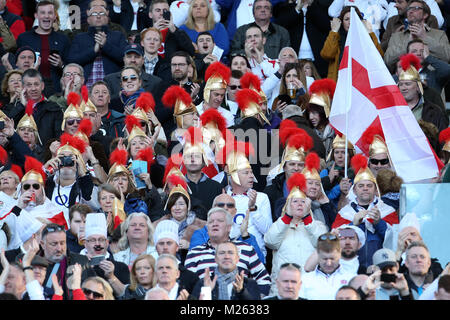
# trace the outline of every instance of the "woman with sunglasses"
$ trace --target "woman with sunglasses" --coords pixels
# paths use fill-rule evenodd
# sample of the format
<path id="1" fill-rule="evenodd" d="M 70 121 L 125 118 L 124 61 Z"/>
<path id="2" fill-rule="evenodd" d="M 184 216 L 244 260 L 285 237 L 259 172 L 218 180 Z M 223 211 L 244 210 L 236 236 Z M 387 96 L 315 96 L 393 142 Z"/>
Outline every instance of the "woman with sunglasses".
<path id="1" fill-rule="evenodd" d="M 132 113 L 135 107 L 135 103 L 140 94 L 145 91 L 142 86 L 141 72 L 133 66 L 127 66 L 122 69 L 120 77 L 121 85 L 121 90 L 119 96 L 116 98 L 112 99 L 111 103 L 112 109 L 122 113 L 128 114 Z"/>

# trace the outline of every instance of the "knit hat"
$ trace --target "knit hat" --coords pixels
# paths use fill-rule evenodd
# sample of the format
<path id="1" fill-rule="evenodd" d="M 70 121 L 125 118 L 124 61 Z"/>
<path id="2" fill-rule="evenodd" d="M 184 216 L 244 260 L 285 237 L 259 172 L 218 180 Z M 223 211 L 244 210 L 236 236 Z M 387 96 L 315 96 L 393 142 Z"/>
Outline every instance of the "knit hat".
<path id="1" fill-rule="evenodd" d="M 36 55 L 34 49 L 29 46 L 23 46 L 19 48 L 18 48 L 16 52 L 16 60 L 20 54 L 21 53 L 24 51 L 28 51 L 27 50 L 32 52 L 34 56 L 36 62 Z"/>
<path id="2" fill-rule="evenodd" d="M 101 235 L 105 237 L 106 239 L 107 235 L 107 227 L 106 218 L 104 213 L 90 213 L 86 215 L 85 232 L 85 239 L 87 239 L 92 235 Z"/>
<path id="3" fill-rule="evenodd" d="M 35 218 L 28 212 L 24 210 L 22 210 L 20 214 L 17 218 L 16 225 L 16 230 L 17 234 L 22 242 L 23 243 L 24 243 L 32 237 L 32 235 L 39 231 L 42 228 L 43 224 Z"/>
<path id="4" fill-rule="evenodd" d="M 178 229 L 178 225 L 176 222 L 169 220 L 163 220 L 157 224 L 154 234 L 154 240 L 155 246 L 158 242 L 158 241 L 164 238 L 168 238 L 174 240 L 178 245 L 179 243 Z"/>

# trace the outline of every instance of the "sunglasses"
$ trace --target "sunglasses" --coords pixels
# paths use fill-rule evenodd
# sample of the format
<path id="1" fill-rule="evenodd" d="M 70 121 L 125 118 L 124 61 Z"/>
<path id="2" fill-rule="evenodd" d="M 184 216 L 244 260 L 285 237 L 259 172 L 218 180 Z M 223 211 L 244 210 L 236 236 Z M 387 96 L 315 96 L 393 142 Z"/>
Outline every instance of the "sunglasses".
<path id="1" fill-rule="evenodd" d="M 55 225 L 57 226 L 51 226 L 45 227 L 42 233 L 41 237 L 44 238 L 48 233 L 59 232 L 65 232 L 65 231 L 64 227 L 60 225 Z"/>
<path id="2" fill-rule="evenodd" d="M 385 165 L 389 163 L 389 159 L 385 158 L 386 159 L 377 160 L 379 159 L 370 159 L 370 163 L 374 165 L 381 164 L 381 165 Z"/>
<path id="3" fill-rule="evenodd" d="M 300 265 L 299 265 L 295 263 L 285 263 L 281 265 L 280 268 L 280 269 L 285 268 L 291 266 L 292 266 L 297 269 L 300 270 L 301 270 L 301 269 Z"/>
<path id="4" fill-rule="evenodd" d="M 235 90 L 239 88 L 240 90 L 241 88 L 241 86 L 239 85 L 229 85 L 229 87 L 231 90 Z"/>
<path id="5" fill-rule="evenodd" d="M 25 184 L 23 185 L 23 189 L 26 191 L 30 189 L 32 186 L 34 190 L 39 190 L 41 186 L 39 185 L 41 184 L 36 183 L 34 184 Z"/>
<path id="6" fill-rule="evenodd" d="M 82 290 L 85 295 L 87 296 L 91 295 L 95 298 L 97 299 L 102 298 L 103 298 L 103 294 L 96 292 L 86 288 L 83 288 Z"/>
<path id="7" fill-rule="evenodd" d="M 136 80 L 138 77 L 135 75 L 132 75 L 128 76 L 122 76 L 122 81 L 125 82 L 129 80 Z"/>
<path id="8" fill-rule="evenodd" d="M 81 123 L 81 119 L 70 119 L 72 120 L 67 120 L 67 125 L 71 126 L 74 125 L 75 121 L 78 125 L 79 124 Z"/>
<path id="9" fill-rule="evenodd" d="M 230 209 L 235 207 L 235 204 L 233 203 L 218 203 L 217 202 L 216 207 L 224 208 L 226 206 L 227 208 L 231 208 Z"/>
<path id="10" fill-rule="evenodd" d="M 319 240 L 324 241 L 328 240 L 333 241 L 337 240 L 337 237 L 333 234 L 324 234 L 318 237 Z"/>

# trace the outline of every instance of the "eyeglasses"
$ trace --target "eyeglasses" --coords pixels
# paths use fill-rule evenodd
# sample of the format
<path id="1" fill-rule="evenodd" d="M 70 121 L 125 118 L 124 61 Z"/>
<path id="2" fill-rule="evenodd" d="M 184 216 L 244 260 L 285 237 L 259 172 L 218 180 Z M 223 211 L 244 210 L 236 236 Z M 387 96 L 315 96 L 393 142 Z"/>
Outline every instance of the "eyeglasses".
<path id="1" fill-rule="evenodd" d="M 301 270 L 301 268 L 298 264 L 294 263 L 285 263 L 281 265 L 280 268 L 280 269 L 285 268 L 291 266 L 299 270 Z"/>
<path id="2" fill-rule="evenodd" d="M 231 208 L 230 209 L 235 207 L 235 204 L 233 203 L 220 203 L 222 202 L 218 203 L 217 202 L 216 207 L 224 208 L 226 206 L 227 208 Z"/>
<path id="3" fill-rule="evenodd" d="M 39 185 L 41 184 L 36 183 L 34 184 L 25 184 L 23 185 L 23 189 L 26 191 L 30 189 L 32 186 L 34 190 L 39 190 L 41 186 Z"/>
<path id="4" fill-rule="evenodd" d="M 381 164 L 381 165 L 385 165 L 389 163 L 389 159 L 387 158 L 383 159 L 370 159 L 370 163 L 374 165 Z"/>
<path id="5" fill-rule="evenodd" d="M 81 119 L 70 119 L 72 120 L 68 120 L 66 121 L 67 125 L 71 126 L 75 124 L 75 121 L 78 125 L 79 124 L 81 123 Z"/>
<path id="6" fill-rule="evenodd" d="M 239 88 L 240 90 L 241 88 L 241 86 L 239 85 L 229 85 L 229 87 L 231 90 L 235 90 Z"/>
<path id="7" fill-rule="evenodd" d="M 86 288 L 81 289 L 86 296 L 92 295 L 95 299 L 96 297 L 96 299 L 103 298 L 104 295 L 100 293 L 96 292 Z"/>
<path id="8" fill-rule="evenodd" d="M 417 6 L 410 6 L 412 7 L 408 7 L 407 10 L 408 11 L 414 11 L 423 10 L 423 7 Z"/>
<path id="9" fill-rule="evenodd" d="M 122 81 L 125 82 L 129 80 L 133 80 L 133 81 L 139 78 L 135 75 L 131 75 L 129 76 L 122 76 Z"/>
<path id="10" fill-rule="evenodd" d="M 329 241 L 334 241 L 338 239 L 334 234 L 330 234 L 326 233 L 328 234 L 324 234 L 320 236 L 319 237 L 318 239 L 322 241 L 331 240 Z"/>
<path id="11" fill-rule="evenodd" d="M 94 12 L 89 15 L 90 16 L 96 17 L 99 16 L 106 16 L 106 13 L 104 12 Z"/>
<path id="12" fill-rule="evenodd" d="M 171 67 L 174 68 L 179 68 L 186 67 L 187 65 L 187 63 L 181 63 L 177 64 L 171 63 Z"/>
<path id="13" fill-rule="evenodd" d="M 75 72 L 66 72 L 65 74 L 64 72 L 64 77 L 68 78 L 72 76 L 81 76 L 79 73 Z"/>

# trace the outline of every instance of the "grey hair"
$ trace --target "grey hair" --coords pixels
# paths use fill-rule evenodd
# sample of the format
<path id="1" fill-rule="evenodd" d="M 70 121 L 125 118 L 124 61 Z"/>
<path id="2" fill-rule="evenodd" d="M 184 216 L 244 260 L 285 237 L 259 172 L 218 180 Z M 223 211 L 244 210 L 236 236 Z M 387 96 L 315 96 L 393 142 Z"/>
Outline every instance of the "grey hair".
<path id="1" fill-rule="evenodd" d="M 118 242 L 118 245 L 121 250 L 125 250 L 129 247 L 129 243 L 127 235 L 127 232 L 132 218 L 137 217 L 144 217 L 146 221 L 148 229 L 148 244 L 150 245 L 154 245 L 153 237 L 154 231 L 154 227 L 150 219 L 145 213 L 141 212 L 135 212 L 131 214 L 130 214 L 121 226 L 121 237 Z"/>
<path id="2" fill-rule="evenodd" d="M 174 255 L 168 254 L 163 254 L 159 255 L 156 261 L 156 267 L 158 263 L 161 259 L 167 258 L 173 261 L 177 269 L 178 269 L 178 260 Z"/>
<path id="3" fill-rule="evenodd" d="M 156 293 L 160 292 L 163 293 L 168 296 L 168 294 L 166 290 L 160 287 L 154 287 L 147 291 L 145 296 L 145 300 L 149 300 L 148 297 L 149 297 L 151 293 Z"/>
<path id="4" fill-rule="evenodd" d="M 293 55 L 297 57 L 297 54 L 295 50 L 291 47 L 283 47 L 279 52 L 278 60 L 279 58 L 280 60 L 282 52 L 285 50 L 290 50 L 295 54 Z"/>
<path id="5" fill-rule="evenodd" d="M 226 218 L 227 225 L 232 225 L 233 223 L 233 218 L 229 212 L 226 209 L 218 207 L 214 207 L 210 209 L 207 214 L 207 220 L 209 223 L 210 217 L 212 214 L 217 212 L 221 212 L 225 214 Z"/>

